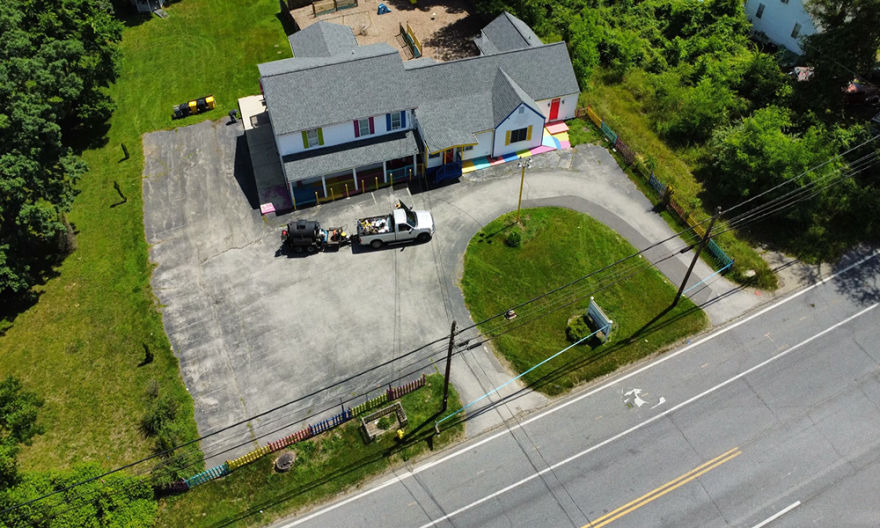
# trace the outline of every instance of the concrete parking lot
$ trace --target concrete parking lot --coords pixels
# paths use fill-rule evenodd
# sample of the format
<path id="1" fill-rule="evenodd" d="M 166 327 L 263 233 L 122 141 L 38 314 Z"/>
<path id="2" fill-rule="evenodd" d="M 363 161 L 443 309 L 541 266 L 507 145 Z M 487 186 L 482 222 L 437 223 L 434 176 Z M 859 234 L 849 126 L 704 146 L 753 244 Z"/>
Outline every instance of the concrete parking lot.
<path id="1" fill-rule="evenodd" d="M 379 391 L 394 379 L 421 370 L 442 369 L 449 326 L 454 319 L 460 327 L 471 324 L 458 285 L 468 240 L 487 222 L 516 206 L 520 170 L 513 166 L 481 171 L 459 183 L 412 195 L 407 188 L 388 189 L 293 213 L 281 218 L 262 218 L 256 209 L 255 190 L 240 126 L 219 121 L 145 135 L 144 218 L 151 259 L 156 265 L 152 285 L 162 307 L 165 328 L 180 362 L 183 378 L 195 401 L 195 418 L 203 436 L 293 400 L 297 402 L 206 439 L 202 446 L 210 464 L 250 451 L 258 437 L 260 445 L 302 427 L 296 422 L 320 413 L 331 414 L 342 404 L 370 390 Z M 526 177 L 525 206 L 560 205 L 587 212 L 616 230 L 639 249 L 672 233 L 603 148 L 586 146 L 576 150 L 539 155 Z M 397 199 L 433 212 L 438 232 L 430 243 L 374 250 L 355 248 L 306 256 L 288 255 L 280 250 L 280 227 L 296 218 L 316 218 L 326 225 L 354 225 L 355 218 L 389 211 Z M 459 354 L 453 362 L 453 381 L 467 402 L 512 376 L 484 345 Z M 547 402 L 544 397 L 511 384 L 500 397 L 511 397 L 506 406 L 498 406 L 468 422 L 468 434 L 480 433 L 514 414 L 532 410 Z M 715 324 L 736 316 L 758 302 L 754 296 L 740 295 L 706 308 Z M 723 278 L 717 278 L 692 293 L 695 302 L 705 302 L 735 288 Z M 690 254 L 664 262 L 662 270 L 673 282 L 683 277 Z M 710 276 L 711 270 L 701 262 L 696 269 L 696 279 Z M 657 249 L 657 256 L 681 245 L 678 241 Z M 436 338 L 440 342 L 416 351 Z"/>

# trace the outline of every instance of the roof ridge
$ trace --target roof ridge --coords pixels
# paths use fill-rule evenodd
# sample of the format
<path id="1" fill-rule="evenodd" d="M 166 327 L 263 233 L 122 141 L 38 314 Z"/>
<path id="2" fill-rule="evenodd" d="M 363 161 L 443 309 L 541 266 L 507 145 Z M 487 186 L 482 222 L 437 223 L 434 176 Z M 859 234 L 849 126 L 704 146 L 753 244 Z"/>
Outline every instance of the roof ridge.
<path id="1" fill-rule="evenodd" d="M 388 56 L 396 53 L 399 57 L 399 52 L 389 46 L 389 51 L 380 54 L 356 57 L 349 60 L 341 61 L 327 62 L 297 69 L 292 71 L 286 71 L 264 75 L 261 77 L 272 77 L 280 75 L 284 75 L 296 72 L 300 72 L 313 70 L 325 67 L 348 63 L 353 63 L 362 60 L 371 59 Z M 340 57 L 344 55 L 334 55 L 336 56 L 324 57 L 291 57 L 283 60 L 303 59 L 330 58 Z M 359 46 L 360 49 L 368 46 Z M 375 43 L 378 44 L 385 44 L 383 43 Z"/>
<path id="2" fill-rule="evenodd" d="M 527 45 L 532 46 L 528 38 L 523 33 L 515 22 L 516 21 L 522 22 L 525 26 L 526 24 L 522 20 L 509 13 L 508 11 L 504 11 L 504 15 L 507 17 L 511 24 L 517 32 L 526 43 Z"/>

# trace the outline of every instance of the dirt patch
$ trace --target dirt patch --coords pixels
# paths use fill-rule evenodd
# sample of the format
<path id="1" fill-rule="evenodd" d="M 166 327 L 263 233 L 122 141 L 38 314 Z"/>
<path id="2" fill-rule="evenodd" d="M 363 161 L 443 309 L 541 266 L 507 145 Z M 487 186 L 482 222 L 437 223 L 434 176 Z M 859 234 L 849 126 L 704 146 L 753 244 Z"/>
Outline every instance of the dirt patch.
<path id="1" fill-rule="evenodd" d="M 318 21 L 324 21 L 351 26 L 359 45 L 384 42 L 400 50 L 405 60 L 413 57 L 401 35 L 400 27 L 408 24 L 422 44 L 422 55 L 437 60 L 446 61 L 478 55 L 478 50 L 472 40 L 485 24 L 478 16 L 470 14 L 470 4 L 462 0 L 453 0 L 441 3 L 420 0 L 414 5 L 408 0 L 382 0 L 391 12 L 381 15 L 377 15 L 379 0 L 358 0 L 357 7 L 324 14 L 315 17 L 311 5 L 291 11 L 291 15 L 299 28 L 303 29 Z"/>

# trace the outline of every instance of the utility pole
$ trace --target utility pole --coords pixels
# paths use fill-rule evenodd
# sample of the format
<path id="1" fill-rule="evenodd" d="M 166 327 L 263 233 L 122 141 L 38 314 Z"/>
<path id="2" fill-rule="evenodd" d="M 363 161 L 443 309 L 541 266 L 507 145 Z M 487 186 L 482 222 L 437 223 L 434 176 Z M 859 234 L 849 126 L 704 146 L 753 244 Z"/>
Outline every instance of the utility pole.
<path id="1" fill-rule="evenodd" d="M 708 228 L 700 242 L 690 265 L 670 308 L 675 307 L 679 301 L 683 293 L 686 284 L 699 257 L 701 252 L 708 242 L 710 238 L 710 235 L 716 220 L 721 213 L 720 206 L 716 210 L 716 214 L 711 219 Z"/>
<path id="2" fill-rule="evenodd" d="M 447 411 L 447 406 L 451 360 L 454 342 L 456 322 L 454 320 L 451 326 L 445 372 L 444 384 L 444 388 L 441 413 Z"/>
<path id="3" fill-rule="evenodd" d="M 520 160 L 517 165 L 521 168 L 521 184 L 520 186 L 518 203 L 516 219 L 517 225 L 520 221 L 520 210 L 521 206 L 522 194 L 524 183 L 524 177 L 525 169 L 531 167 L 531 159 L 530 157 L 526 160 L 528 161 Z"/>

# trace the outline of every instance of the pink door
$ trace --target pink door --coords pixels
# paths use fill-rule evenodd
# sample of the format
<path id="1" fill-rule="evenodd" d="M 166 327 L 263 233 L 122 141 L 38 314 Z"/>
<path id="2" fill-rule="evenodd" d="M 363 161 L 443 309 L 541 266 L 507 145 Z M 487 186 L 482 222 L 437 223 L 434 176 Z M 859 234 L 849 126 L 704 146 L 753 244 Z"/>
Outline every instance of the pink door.
<path id="1" fill-rule="evenodd" d="M 550 122 L 557 120 L 558 116 L 558 112 L 560 104 L 560 99 L 556 98 L 551 101 L 550 113 L 548 119 L 549 123 Z"/>

